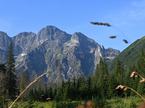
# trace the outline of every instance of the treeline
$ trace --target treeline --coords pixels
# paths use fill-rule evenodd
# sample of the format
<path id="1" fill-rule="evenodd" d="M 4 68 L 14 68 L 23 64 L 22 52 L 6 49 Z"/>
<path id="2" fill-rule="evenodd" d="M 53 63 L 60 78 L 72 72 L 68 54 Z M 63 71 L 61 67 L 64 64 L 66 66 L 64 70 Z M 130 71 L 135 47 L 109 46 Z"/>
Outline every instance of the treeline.
<path id="1" fill-rule="evenodd" d="M 103 59 L 101 59 L 99 64 L 98 64 L 96 68 L 96 72 L 91 75 L 92 76 L 86 77 L 79 77 L 81 78 L 65 81 L 67 82 L 62 81 L 62 84 L 58 86 L 46 87 L 42 89 L 40 88 L 33 88 L 28 95 L 29 99 L 43 101 L 48 99 L 55 100 L 80 100 L 86 100 L 93 99 L 98 101 L 96 102 L 103 102 L 107 99 L 113 98 L 116 97 L 121 97 L 134 95 L 136 95 L 129 91 L 124 93 L 121 91 L 116 91 L 115 88 L 120 84 L 127 85 L 134 88 L 135 89 L 141 94 L 145 92 L 144 85 L 138 84 L 138 78 L 134 79 L 132 79 L 131 80 L 130 75 L 132 71 L 137 71 L 143 74 L 145 73 L 145 55 L 144 51 L 142 51 L 137 62 L 134 66 L 130 67 L 125 66 L 117 57 L 116 60 L 115 60 L 111 70 L 109 69 L 108 69 L 107 65 Z"/>
<path id="2" fill-rule="evenodd" d="M 122 66 L 115 66 L 118 67 L 116 71 L 119 73 L 115 74 L 109 73 L 108 68 L 106 64 L 102 58 L 99 63 L 96 68 L 96 72 L 91 76 L 87 77 L 81 77 L 77 79 L 75 78 L 71 80 L 66 81 L 62 81 L 61 85 L 50 87 L 40 88 L 33 88 L 29 93 L 28 98 L 33 100 L 42 101 L 49 99 L 57 101 L 61 101 L 78 100 L 76 101 L 83 100 L 87 100 L 92 99 L 97 100 L 97 102 L 101 101 L 101 102 L 111 98 L 112 97 L 117 95 L 117 93 L 115 90 L 115 86 L 121 82 L 114 76 L 118 75 L 118 78 L 121 79 L 122 71 Z M 117 61 L 116 65 L 120 65 L 122 64 L 118 63 L 120 61 Z M 119 71 L 120 69 L 120 73 Z"/>

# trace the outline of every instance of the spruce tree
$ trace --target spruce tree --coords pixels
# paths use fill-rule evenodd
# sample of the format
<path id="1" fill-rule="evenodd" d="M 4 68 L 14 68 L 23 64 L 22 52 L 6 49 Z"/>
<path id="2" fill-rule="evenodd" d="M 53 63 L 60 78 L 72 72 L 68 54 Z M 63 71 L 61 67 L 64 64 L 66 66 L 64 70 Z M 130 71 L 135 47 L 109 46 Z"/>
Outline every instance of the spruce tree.
<path id="1" fill-rule="evenodd" d="M 108 69 L 106 64 L 102 58 L 101 57 L 100 62 L 97 66 L 96 68 L 96 72 L 93 78 L 94 82 L 93 83 L 93 90 L 96 96 L 94 97 L 93 97 L 97 104 L 98 104 L 101 108 L 104 103 L 107 97 L 108 85 L 109 84 L 108 81 L 109 74 L 108 73 Z"/>
<path id="2" fill-rule="evenodd" d="M 93 96 L 98 97 L 101 99 L 104 98 L 105 94 L 106 96 L 105 92 L 106 88 L 105 85 L 107 84 L 106 80 L 108 75 L 108 72 L 107 67 L 103 59 L 101 57 L 99 64 L 97 64 L 96 71 L 92 78 L 92 85 L 93 89 L 92 87 L 93 91 L 92 89 L 93 92 Z"/>
<path id="3" fill-rule="evenodd" d="M 19 84 L 19 89 L 21 93 L 22 89 L 23 91 L 25 87 L 30 83 L 29 74 L 29 73 L 25 71 L 26 72 L 22 72 L 20 75 L 19 79 L 20 83 Z"/>
<path id="4" fill-rule="evenodd" d="M 124 83 L 123 82 L 123 80 L 124 68 L 120 60 L 118 58 L 115 63 L 114 70 L 114 77 L 115 75 L 117 85 L 120 84 Z"/>
<path id="5" fill-rule="evenodd" d="M 14 99 L 16 96 L 18 92 L 17 83 L 17 78 L 15 70 L 15 62 L 13 52 L 13 44 L 11 43 L 8 50 L 7 65 L 7 73 L 6 71 L 7 79 L 7 98 Z"/>
<path id="6" fill-rule="evenodd" d="M 1 98 L 5 98 L 6 96 L 6 66 L 4 64 L 0 64 L 0 96 Z"/>

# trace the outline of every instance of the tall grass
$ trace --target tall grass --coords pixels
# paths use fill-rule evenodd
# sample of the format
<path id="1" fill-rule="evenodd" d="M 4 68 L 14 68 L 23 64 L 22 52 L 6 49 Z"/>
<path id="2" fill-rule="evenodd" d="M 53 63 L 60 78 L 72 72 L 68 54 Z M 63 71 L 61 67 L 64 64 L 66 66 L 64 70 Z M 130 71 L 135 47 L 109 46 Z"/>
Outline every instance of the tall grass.
<path id="1" fill-rule="evenodd" d="M 118 85 L 116 88 L 116 90 L 121 90 L 125 92 L 125 91 L 130 90 L 136 94 L 142 99 L 144 104 L 143 104 L 137 108 L 145 108 L 145 97 L 138 92 L 134 89 L 125 85 Z M 133 71 L 130 76 L 132 78 L 140 77 L 138 78 L 140 78 L 139 83 L 145 83 L 145 77 L 138 73 L 139 72 Z M 132 107 L 136 108 L 136 104 L 135 106 L 136 101 L 133 105 L 132 103 Z"/>
<path id="2" fill-rule="evenodd" d="M 17 101 L 27 92 L 29 88 L 37 82 L 44 76 L 48 74 L 48 72 L 42 74 L 36 78 L 23 90 L 17 97 L 10 105 L 8 108 L 12 108 Z"/>

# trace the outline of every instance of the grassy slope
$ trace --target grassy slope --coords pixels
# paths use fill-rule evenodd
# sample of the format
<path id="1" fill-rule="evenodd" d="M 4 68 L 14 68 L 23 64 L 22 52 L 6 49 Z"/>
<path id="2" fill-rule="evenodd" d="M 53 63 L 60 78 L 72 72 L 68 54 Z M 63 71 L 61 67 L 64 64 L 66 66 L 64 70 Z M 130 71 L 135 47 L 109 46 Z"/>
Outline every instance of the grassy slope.
<path id="1" fill-rule="evenodd" d="M 139 39 L 133 43 L 122 52 L 121 53 L 118 57 L 119 57 L 119 58 L 125 65 L 132 66 L 135 64 L 136 64 L 137 61 L 139 57 L 142 50 L 143 49 L 145 49 L 145 37 L 141 37 L 143 38 Z"/>

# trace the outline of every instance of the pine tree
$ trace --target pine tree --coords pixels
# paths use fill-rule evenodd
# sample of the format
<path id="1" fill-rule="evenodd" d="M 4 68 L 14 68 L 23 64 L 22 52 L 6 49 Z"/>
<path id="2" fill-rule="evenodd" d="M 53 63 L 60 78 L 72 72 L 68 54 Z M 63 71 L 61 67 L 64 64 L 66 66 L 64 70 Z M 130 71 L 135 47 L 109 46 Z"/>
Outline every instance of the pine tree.
<path id="1" fill-rule="evenodd" d="M 29 75 L 29 74 L 26 70 L 25 72 L 22 72 L 19 77 L 19 90 L 21 93 L 30 82 Z M 28 92 L 24 94 L 23 99 L 27 99 L 30 91 L 32 90 L 28 90 Z"/>
<path id="2" fill-rule="evenodd" d="M 0 96 L 4 98 L 6 97 L 6 66 L 4 64 L 0 64 Z"/>
<path id="3" fill-rule="evenodd" d="M 13 47 L 12 43 L 11 43 L 8 50 L 7 65 L 7 70 L 6 74 L 7 76 L 7 97 L 11 99 L 14 99 L 16 96 L 18 92 L 17 83 L 17 79 L 15 69 L 15 62 L 13 52 Z"/>
<path id="4" fill-rule="evenodd" d="M 94 75 L 92 79 L 93 83 L 92 81 L 93 85 L 93 94 L 94 92 L 93 100 L 97 103 L 98 107 L 104 107 L 102 106 L 106 100 L 108 93 L 108 88 L 109 84 L 108 86 L 109 82 L 108 84 L 109 78 L 108 78 L 109 76 L 108 69 L 106 64 L 102 58 L 100 59 L 100 63 L 97 65 L 95 74 Z"/>
<path id="5" fill-rule="evenodd" d="M 76 98 L 78 94 L 77 93 L 77 86 L 76 82 L 77 84 L 76 80 L 77 82 L 76 78 L 73 78 L 71 89 L 71 93 L 70 93 L 73 100 L 76 99 Z"/>
<path id="6" fill-rule="evenodd" d="M 86 93 L 87 91 L 88 97 L 86 98 L 91 99 L 93 95 L 92 90 L 93 92 L 92 88 L 92 84 L 91 77 L 88 77 L 87 80 L 87 88 Z"/>
<path id="7" fill-rule="evenodd" d="M 87 96 L 87 92 L 86 94 L 87 89 L 87 85 L 86 80 L 84 77 L 80 77 L 82 78 L 79 78 L 79 86 L 78 91 L 79 89 L 80 98 L 85 99 Z"/>
<path id="8" fill-rule="evenodd" d="M 47 89 L 48 97 L 50 98 L 54 98 L 53 90 L 52 87 L 49 87 L 48 91 Z"/>
<path id="9" fill-rule="evenodd" d="M 103 100 L 107 97 L 108 85 L 109 84 L 108 81 L 109 74 L 108 73 L 108 69 L 106 64 L 103 59 L 101 59 L 99 64 L 97 65 L 95 74 L 94 75 L 92 78 L 93 94 L 94 92 L 95 97 L 101 100 L 102 99 Z"/>
<path id="10" fill-rule="evenodd" d="M 115 75 L 117 85 L 120 84 L 124 83 L 123 82 L 123 79 L 124 69 L 122 64 L 120 60 L 118 58 L 115 63 L 114 70 L 114 77 Z"/>
<path id="11" fill-rule="evenodd" d="M 20 93 L 23 89 L 24 91 L 24 88 L 28 85 L 30 81 L 28 72 L 24 71 L 26 72 L 22 72 L 20 75 L 19 81 L 20 79 L 19 87 Z"/>

